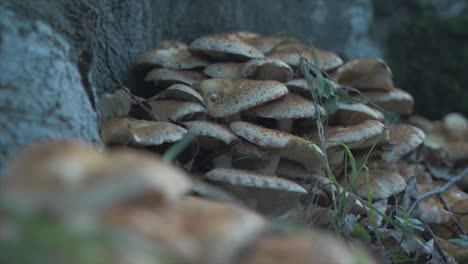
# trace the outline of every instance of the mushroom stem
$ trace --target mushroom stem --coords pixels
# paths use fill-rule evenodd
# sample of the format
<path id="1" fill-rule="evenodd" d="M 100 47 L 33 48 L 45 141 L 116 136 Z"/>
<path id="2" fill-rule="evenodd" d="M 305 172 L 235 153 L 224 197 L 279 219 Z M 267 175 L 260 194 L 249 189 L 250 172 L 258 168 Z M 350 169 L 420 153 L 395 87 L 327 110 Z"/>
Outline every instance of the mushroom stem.
<path id="1" fill-rule="evenodd" d="M 290 133 L 292 131 L 293 125 L 293 119 L 279 119 L 281 120 L 277 120 L 276 125 L 277 123 L 277 129 L 282 131 Z"/>
<path id="2" fill-rule="evenodd" d="M 271 154 L 267 160 L 267 164 L 261 169 L 259 171 L 264 174 L 269 175 L 274 175 L 276 174 L 276 170 L 280 160 L 280 156 L 275 154 Z"/>
<path id="3" fill-rule="evenodd" d="M 232 168 L 232 157 L 231 153 L 225 153 L 213 159 L 212 161 L 214 168 Z"/>

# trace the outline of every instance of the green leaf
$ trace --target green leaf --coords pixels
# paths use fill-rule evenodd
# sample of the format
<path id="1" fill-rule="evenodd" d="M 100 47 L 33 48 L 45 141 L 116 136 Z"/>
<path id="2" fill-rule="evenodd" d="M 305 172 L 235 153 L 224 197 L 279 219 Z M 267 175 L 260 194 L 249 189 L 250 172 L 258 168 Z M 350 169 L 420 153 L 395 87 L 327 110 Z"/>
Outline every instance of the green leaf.
<path id="1" fill-rule="evenodd" d="M 456 245 L 464 247 L 468 247 L 468 236 L 466 235 L 461 234 L 459 237 L 460 238 L 450 239 L 449 238 L 448 242 L 452 243 Z"/>
<path id="2" fill-rule="evenodd" d="M 330 97 L 325 100 L 325 109 L 328 114 L 334 114 L 338 109 L 338 105 L 339 103 L 337 97 Z"/>
<path id="3" fill-rule="evenodd" d="M 171 146 L 163 155 L 162 159 L 167 162 L 171 162 L 172 161 L 192 142 L 193 136 L 193 135 L 189 133 L 181 140 Z"/>
<path id="4" fill-rule="evenodd" d="M 361 225 L 359 224 L 357 224 L 353 226 L 353 229 L 351 233 L 352 236 L 361 240 L 362 241 L 369 242 L 369 244 L 372 240 L 371 236 L 370 235 L 366 229 Z"/>

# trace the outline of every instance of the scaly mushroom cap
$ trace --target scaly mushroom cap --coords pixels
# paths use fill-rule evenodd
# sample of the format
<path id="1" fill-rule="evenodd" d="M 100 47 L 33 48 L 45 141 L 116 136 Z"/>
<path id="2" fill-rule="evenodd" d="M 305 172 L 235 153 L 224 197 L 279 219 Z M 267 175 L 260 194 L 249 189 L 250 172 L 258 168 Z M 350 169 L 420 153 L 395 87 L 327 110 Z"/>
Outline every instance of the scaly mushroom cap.
<path id="1" fill-rule="evenodd" d="M 335 77 L 338 83 L 342 85 L 349 86 L 359 89 L 380 90 L 384 90 L 389 91 L 394 89 L 392 72 L 386 63 L 382 59 L 372 58 L 365 58 L 361 59 L 355 59 L 348 62 L 338 68 L 335 74 Z"/>
<path id="2" fill-rule="evenodd" d="M 328 142 L 328 147 L 333 147 L 340 146 L 340 142 L 344 144 L 351 149 L 359 149 L 366 148 L 378 143 L 388 141 L 388 133 L 385 133 L 386 129 L 385 125 L 378 121 L 372 120 L 367 120 L 360 124 L 346 127 L 328 127 L 325 132 L 325 137 Z M 316 131 L 315 131 L 305 136 L 311 140 L 311 141 L 315 142 L 319 140 L 318 135 Z M 376 141 L 380 138 L 380 142 Z"/>
<path id="3" fill-rule="evenodd" d="M 178 200 L 191 188 L 189 179 L 183 171 L 169 165 L 158 159 L 156 155 L 141 151 L 123 150 L 114 150 L 102 153 L 90 145 L 67 141 L 45 141 L 22 151 L 7 167 L 5 177 L 0 188 L 0 195 L 4 204 L 21 213 L 49 212 L 60 215 L 86 211 L 98 211 L 115 206 L 119 203 L 132 200 L 147 194 L 151 194 L 158 198 L 156 203 L 163 206 Z"/>
<path id="4" fill-rule="evenodd" d="M 392 149 L 384 152 L 382 155 L 382 159 L 389 161 L 393 161 L 398 159 L 409 153 L 418 147 L 425 139 L 425 135 L 423 131 L 415 126 L 403 124 L 399 124 L 392 126 L 389 130 L 389 138 L 392 145 Z"/>
<path id="5" fill-rule="evenodd" d="M 285 63 L 280 60 L 274 59 L 264 58 L 259 59 L 253 59 L 246 63 L 242 71 L 243 77 L 247 79 L 266 80 L 274 80 L 278 81 L 283 82 L 287 81 L 293 78 L 294 74 L 292 69 Z"/>
<path id="6" fill-rule="evenodd" d="M 414 104 L 414 99 L 410 94 L 403 90 L 395 88 L 394 90 L 388 91 L 366 91 L 362 94 L 373 103 L 387 111 L 395 112 L 403 114 L 411 114 L 413 110 Z"/>
<path id="7" fill-rule="evenodd" d="M 261 104 L 278 98 L 284 95 L 288 92 L 286 86 L 276 81 L 237 80 L 219 79 L 210 79 L 201 82 L 197 87 L 198 90 L 203 97 L 209 112 L 214 117 L 226 117 Z"/>
<path id="8" fill-rule="evenodd" d="M 466 138 L 468 139 L 468 121 L 462 114 L 456 113 L 449 113 L 443 118 L 442 125 L 444 132 L 452 139 L 463 141 L 465 137 Z"/>
<path id="9" fill-rule="evenodd" d="M 186 85 L 180 84 L 174 84 L 169 87 L 165 90 L 164 90 L 148 100 L 155 100 L 170 99 L 174 100 L 185 101 L 196 103 L 201 105 L 205 105 L 203 98 L 197 91 L 190 87 Z"/>
<path id="10" fill-rule="evenodd" d="M 229 79 L 242 79 L 243 77 L 242 71 L 244 67 L 245 63 L 227 62 L 223 62 L 221 63 L 215 63 L 210 65 L 203 70 L 204 74 L 212 78 Z"/>
<path id="11" fill-rule="evenodd" d="M 351 104 L 339 103 L 337 112 L 334 114 L 334 118 L 338 124 L 343 126 L 354 125 L 359 124 L 367 120 L 374 120 L 382 122 L 384 121 L 384 115 L 379 111 L 360 103 L 355 104 Z"/>
<path id="12" fill-rule="evenodd" d="M 313 102 L 299 95 L 293 93 L 289 93 L 280 98 L 263 104 L 250 109 L 245 112 L 245 114 L 253 116 L 276 119 L 278 120 L 283 119 L 313 118 L 315 117 L 315 107 Z M 320 107 L 320 111 L 323 115 L 326 112 Z"/>
<path id="13" fill-rule="evenodd" d="M 200 58 L 193 56 L 189 51 L 185 49 L 173 48 L 169 48 L 165 49 L 156 49 L 150 50 L 142 54 L 139 60 L 139 64 L 160 66 L 164 68 L 172 69 L 177 70 L 185 70 L 189 69 L 200 68 L 208 66 L 209 62 Z"/>
<path id="14" fill-rule="evenodd" d="M 152 100 L 146 102 L 151 108 L 152 113 L 158 121 L 164 121 L 166 122 L 172 120 L 177 121 L 183 119 L 184 117 L 191 116 L 199 114 L 206 114 L 207 112 L 204 106 L 196 103 L 190 102 L 179 101 L 171 100 Z"/>
<path id="15" fill-rule="evenodd" d="M 156 86 L 160 82 L 165 82 L 171 84 L 169 85 L 176 84 L 183 84 L 191 86 L 196 83 L 205 79 L 205 78 L 201 73 L 194 71 L 180 71 L 168 69 L 158 68 L 148 72 L 144 79 L 147 82 L 154 82 Z"/>
<path id="16" fill-rule="evenodd" d="M 164 49 L 174 48 L 179 49 L 188 50 L 188 45 L 180 41 L 176 40 L 164 40 L 162 41 L 161 41 L 157 47 L 157 48 Z"/>
<path id="17" fill-rule="evenodd" d="M 427 223 L 431 223 L 440 224 L 449 221 L 453 214 L 445 209 L 444 206 L 440 200 L 437 196 L 432 196 L 427 198 L 423 200 L 418 204 L 419 210 L 419 218 L 422 222 Z M 430 191 L 433 191 L 437 186 L 430 184 L 417 184 L 417 195 L 422 195 Z"/>
<path id="18" fill-rule="evenodd" d="M 238 185 L 240 186 L 279 190 L 290 192 L 303 193 L 308 193 L 302 186 L 291 181 L 273 176 L 269 176 L 253 172 L 235 169 L 216 168 L 210 171 L 205 174 L 205 178 L 212 181 L 228 183 L 232 185 Z"/>
<path id="19" fill-rule="evenodd" d="M 217 123 L 206 121 L 190 121 L 184 123 L 192 134 L 196 136 L 203 136 L 213 138 L 217 140 L 221 141 L 228 145 L 232 143 L 239 138 L 227 127 L 223 125 Z"/>
<path id="20" fill-rule="evenodd" d="M 366 174 L 364 170 L 358 175 L 355 183 L 353 188 L 349 188 L 356 191 L 358 196 L 364 198 L 368 198 L 368 192 L 369 190 L 372 201 L 386 199 L 401 192 L 405 190 L 406 186 L 406 183 L 403 177 L 395 170 L 388 169 L 382 168 L 369 168 L 368 174 L 369 178 L 369 184 L 367 184 Z M 350 179 L 344 179 L 341 183 L 345 186 L 349 185 Z M 352 173 L 348 173 L 348 177 L 353 177 Z"/>
<path id="21" fill-rule="evenodd" d="M 278 59 L 286 63 L 291 66 L 295 67 L 299 67 L 301 55 L 310 62 L 315 64 L 317 61 L 317 66 L 322 70 L 326 71 L 331 70 L 339 66 L 344 63 L 341 58 L 335 54 L 331 52 L 303 44 L 296 41 L 289 41 L 278 45 L 273 49 L 268 52 L 266 57 L 273 59 Z"/>
<path id="22" fill-rule="evenodd" d="M 138 120 L 127 118 L 112 118 L 101 125 L 101 136 L 104 143 L 108 144 L 112 143 L 129 144 L 139 146 L 151 146 L 174 142 L 182 139 L 187 132 L 187 130 L 179 126 L 166 122 L 158 122 L 142 120 Z"/>
<path id="23" fill-rule="evenodd" d="M 264 54 L 260 51 L 246 43 L 234 34 L 225 33 L 223 34 L 209 35 L 203 36 L 194 40 L 190 45 L 190 50 L 196 52 L 202 53 L 216 60 L 229 60 L 231 59 L 244 61 L 255 58 L 263 58 Z"/>

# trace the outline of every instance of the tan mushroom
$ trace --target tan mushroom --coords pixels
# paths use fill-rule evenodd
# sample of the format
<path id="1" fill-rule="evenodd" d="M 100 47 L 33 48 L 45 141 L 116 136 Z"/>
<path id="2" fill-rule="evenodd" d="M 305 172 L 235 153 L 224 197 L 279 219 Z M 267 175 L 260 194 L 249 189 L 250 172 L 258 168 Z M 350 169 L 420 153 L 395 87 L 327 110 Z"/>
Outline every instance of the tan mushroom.
<path id="1" fill-rule="evenodd" d="M 386 111 L 396 112 L 403 114 L 411 114 L 413 110 L 414 104 L 414 99 L 410 94 L 403 90 L 396 88 L 390 91 L 367 91 L 363 92 L 364 97 L 372 102 L 371 106 L 374 104 Z"/>
<path id="2" fill-rule="evenodd" d="M 382 59 L 374 58 L 364 58 L 362 59 L 355 59 L 348 62 L 338 68 L 334 75 L 338 83 L 342 85 L 349 86 L 359 89 L 370 90 L 377 90 L 390 91 L 394 89 L 393 82 L 393 76 L 392 72 L 386 63 Z"/>
<path id="3" fill-rule="evenodd" d="M 259 59 L 254 59 L 247 62 L 244 67 L 242 71 L 243 77 L 247 79 L 266 80 L 275 80 L 280 82 L 284 82 L 289 80 L 293 78 L 294 74 L 292 69 L 285 63 L 280 60 L 274 59 L 264 58 Z"/>
<path id="4" fill-rule="evenodd" d="M 204 106 L 196 103 L 190 102 L 171 100 L 151 100 L 146 102 L 151 108 L 152 113 L 158 121 L 164 121 L 166 122 L 171 120 L 178 121 L 193 117 L 199 115 L 206 115 L 207 111 Z"/>
<path id="5" fill-rule="evenodd" d="M 212 35 L 208 35 L 200 37 L 194 40 L 190 45 L 190 50 L 198 53 L 202 53 L 206 55 L 215 60 L 237 60 L 244 61 L 255 58 L 263 58 L 264 54 L 260 51 L 246 43 L 234 34 L 224 33 L 222 34 Z"/>
<path id="6" fill-rule="evenodd" d="M 266 58 L 274 59 L 278 59 L 293 67 L 299 67 L 300 61 L 301 56 L 313 64 L 317 63 L 317 67 L 324 71 L 328 71 L 338 67 L 343 63 L 342 59 L 334 53 L 328 51 L 313 47 L 300 43 L 296 41 L 288 41 L 280 44 L 271 50 L 266 54 Z"/>
<path id="7" fill-rule="evenodd" d="M 334 115 L 330 119 L 334 121 L 338 124 L 343 126 L 356 125 L 361 123 L 367 120 L 374 120 L 382 122 L 384 121 L 384 115 L 379 111 L 360 103 L 355 104 L 351 104 L 339 103 L 338 105 L 338 109 Z"/>
<path id="8" fill-rule="evenodd" d="M 227 62 L 223 62 L 221 63 L 215 63 L 210 65 L 203 70 L 204 74 L 212 78 L 229 79 L 242 79 L 243 77 L 242 71 L 244 67 L 245 63 Z"/>
<path id="9" fill-rule="evenodd" d="M 414 150 L 424 141 L 425 137 L 424 132 L 420 129 L 414 126 L 403 124 L 398 124 L 393 126 L 389 130 L 389 136 L 391 147 L 391 149 L 385 151 L 382 155 L 382 159 L 389 161 L 395 161 Z"/>
<path id="10" fill-rule="evenodd" d="M 109 144 L 116 143 L 124 145 L 128 144 L 138 146 L 151 146 L 174 142 L 182 139 L 186 135 L 187 130 L 179 126 L 166 122 L 159 122 L 133 119 L 129 118 L 112 118 L 101 124 L 101 137 L 104 143 Z"/>
<path id="11" fill-rule="evenodd" d="M 169 99 L 182 101 L 186 101 L 196 103 L 201 105 L 205 104 L 203 99 L 202 97 L 197 91 L 190 87 L 186 85 L 180 84 L 174 84 L 169 87 L 148 100 L 158 100 Z"/>
<path id="12" fill-rule="evenodd" d="M 201 73 L 194 71 L 180 71 L 168 69 L 158 68 L 147 73 L 144 79 L 147 82 L 153 82 L 156 86 L 164 88 L 168 87 L 174 84 L 184 84 L 189 86 L 193 86 L 196 83 L 205 79 L 205 77 Z"/>
<path id="13" fill-rule="evenodd" d="M 118 89 L 118 90 L 111 94 L 105 93 L 99 97 L 99 112 L 101 120 L 105 120 L 112 117 L 123 116 L 127 116 L 131 110 L 132 102 L 132 97 L 126 92 L 122 89 Z M 142 102 L 145 99 L 141 99 Z"/>
<path id="14" fill-rule="evenodd" d="M 120 203 L 133 200 L 144 195 L 150 195 L 155 198 L 154 203 L 161 207 L 171 204 L 180 199 L 190 188 L 191 184 L 184 172 L 161 161 L 157 155 L 129 150 L 115 150 L 102 153 L 90 145 L 68 141 L 45 141 L 22 151 L 8 166 L 4 180 L 1 186 L 0 196 L 7 206 L 12 206 L 13 210 L 23 213 L 30 213 L 47 212 L 60 215 L 71 215 L 82 212 L 98 212 L 103 209 L 116 206 Z"/>
<path id="15" fill-rule="evenodd" d="M 139 64 L 155 66 L 159 66 L 165 68 L 177 70 L 184 70 L 198 68 L 203 68 L 208 66 L 209 62 L 200 58 L 193 56 L 187 49 L 173 48 L 167 48 L 165 49 L 156 49 L 150 50 L 142 54 L 139 60 Z"/>
<path id="16" fill-rule="evenodd" d="M 291 132 L 293 127 L 293 119 L 308 118 L 315 119 L 317 113 L 313 102 L 299 95 L 292 93 L 288 93 L 280 98 L 260 105 L 243 112 L 247 115 L 273 119 L 277 120 L 277 129 L 287 132 Z M 319 114 L 325 114 L 325 111 L 319 106 Z"/>
<path id="17" fill-rule="evenodd" d="M 158 44 L 157 48 L 163 49 L 167 49 L 172 48 L 188 50 L 188 45 L 180 41 L 176 40 L 163 40 Z"/>
<path id="18" fill-rule="evenodd" d="M 288 92 L 286 87 L 281 83 L 274 81 L 239 80 L 218 79 L 210 79 L 201 82 L 197 87 L 198 90 L 203 97 L 210 115 L 214 117 L 227 117 L 261 104 L 278 98 L 284 95 Z"/>
<path id="19" fill-rule="evenodd" d="M 291 41 L 292 40 L 285 37 L 277 36 L 256 36 L 258 37 L 248 38 L 243 38 L 241 37 L 245 42 L 253 46 L 259 50 L 266 54 L 267 53 L 280 44 L 287 41 Z"/>
<path id="20" fill-rule="evenodd" d="M 444 131 L 452 141 L 462 141 L 466 138 L 468 142 L 468 121 L 462 114 L 458 113 L 449 113 L 443 118 L 442 125 Z"/>
<path id="21" fill-rule="evenodd" d="M 195 135 L 199 146 L 203 149 L 207 149 L 211 151 L 222 149 L 231 144 L 238 139 L 236 135 L 227 127 L 223 125 L 217 123 L 206 121 L 190 121 L 183 124 L 187 126 L 188 131 Z M 230 151 L 223 151 L 225 152 L 212 160 L 212 161 L 215 168 L 232 168 L 232 157 Z"/>

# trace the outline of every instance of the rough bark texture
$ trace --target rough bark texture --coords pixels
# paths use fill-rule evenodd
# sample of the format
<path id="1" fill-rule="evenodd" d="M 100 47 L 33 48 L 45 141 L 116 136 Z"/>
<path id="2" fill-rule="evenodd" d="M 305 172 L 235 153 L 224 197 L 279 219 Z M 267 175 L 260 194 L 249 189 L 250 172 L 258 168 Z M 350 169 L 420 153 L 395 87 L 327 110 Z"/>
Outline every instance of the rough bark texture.
<path id="1" fill-rule="evenodd" d="M 0 56 L 2 61 L 0 71 L 0 107 L 2 111 L 0 118 L 0 169 L 7 158 L 21 146 L 43 138 L 72 137 L 99 143 L 97 115 L 95 111 L 96 95 L 114 90 L 117 86 L 105 65 L 98 57 L 103 56 L 105 46 L 109 46 L 109 59 L 118 75 L 131 89 L 137 89 L 136 75 L 132 73 L 131 67 L 141 52 L 156 45 L 161 39 L 178 39 L 189 41 L 200 35 L 233 30 L 248 30 L 266 34 L 272 34 L 284 31 L 293 33 L 299 38 L 349 57 L 380 56 L 380 50 L 368 37 L 367 31 L 372 19 L 372 6 L 370 0 L 305 0 L 301 1 L 225 0 L 216 1 L 202 0 L 187 1 L 163 0 L 142 0 L 138 1 L 122 0 L 74 0 L 37 1 L 33 0 L 8 0 L 0 2 Z"/>

